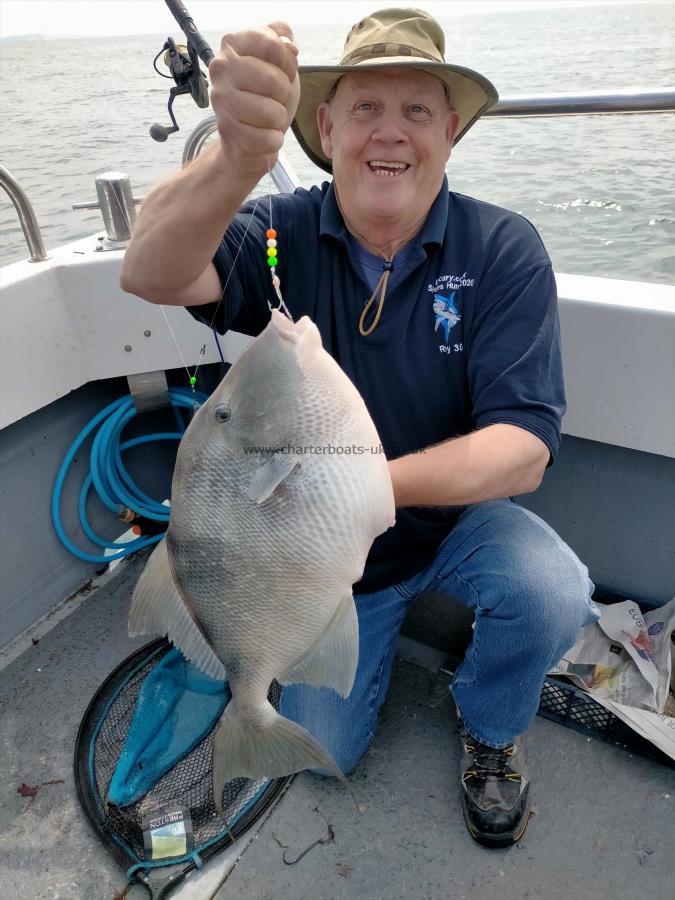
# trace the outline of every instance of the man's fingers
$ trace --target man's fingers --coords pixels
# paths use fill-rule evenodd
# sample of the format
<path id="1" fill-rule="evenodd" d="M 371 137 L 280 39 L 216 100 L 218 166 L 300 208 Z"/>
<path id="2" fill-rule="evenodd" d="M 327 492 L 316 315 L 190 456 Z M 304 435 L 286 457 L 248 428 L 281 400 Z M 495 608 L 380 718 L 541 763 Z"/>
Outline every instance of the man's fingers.
<path id="1" fill-rule="evenodd" d="M 237 130 L 237 134 L 233 136 L 229 129 L 218 129 L 224 146 L 231 148 L 236 158 L 246 158 L 249 162 L 256 157 L 262 161 L 260 176 L 267 171 L 267 157 L 277 154 L 283 145 L 285 133 L 280 130 L 263 129 L 244 123 L 240 123 Z"/>
<path id="2" fill-rule="evenodd" d="M 290 27 L 284 22 L 274 22 L 271 26 L 223 35 L 220 52 L 210 64 L 211 102 L 217 121 L 221 144 L 225 157 L 235 171 L 262 174 L 278 152 L 283 142 L 284 135 L 297 109 L 300 89 L 298 75 L 297 52 Z"/>
<path id="3" fill-rule="evenodd" d="M 221 43 L 221 50 L 225 51 L 229 46 L 240 56 L 251 56 L 271 63 L 287 73 L 291 81 L 295 76 L 294 68 L 297 54 L 292 52 L 289 44 L 282 41 L 280 37 L 272 28 L 261 29 L 223 35 Z"/>
<path id="4" fill-rule="evenodd" d="M 240 90 L 234 90 L 222 99 L 222 106 L 229 111 L 233 118 L 239 123 L 250 125 L 257 128 L 284 131 L 287 126 L 288 112 L 285 106 L 277 101 L 267 97 Z"/>
<path id="5" fill-rule="evenodd" d="M 291 28 L 284 22 L 275 22 L 269 23 L 268 28 L 276 32 L 279 36 L 280 42 L 284 45 L 286 52 L 286 60 L 283 68 L 292 83 L 297 75 L 297 61 L 299 50 L 294 42 L 294 38 Z"/>
<path id="6" fill-rule="evenodd" d="M 294 40 L 294 36 L 290 27 L 286 22 L 280 21 L 275 21 L 266 26 L 276 32 L 279 37 L 292 43 Z"/>
<path id="7" fill-rule="evenodd" d="M 279 71 L 268 63 L 254 57 L 240 57 L 235 53 L 231 53 L 215 66 L 219 78 L 212 77 L 212 92 L 220 94 L 222 90 L 228 91 L 232 88 L 249 91 L 275 100 L 284 105 L 289 102 L 291 91 L 291 86 L 288 80 L 280 76 Z M 220 89 L 220 76 L 227 74 L 227 87 Z"/>

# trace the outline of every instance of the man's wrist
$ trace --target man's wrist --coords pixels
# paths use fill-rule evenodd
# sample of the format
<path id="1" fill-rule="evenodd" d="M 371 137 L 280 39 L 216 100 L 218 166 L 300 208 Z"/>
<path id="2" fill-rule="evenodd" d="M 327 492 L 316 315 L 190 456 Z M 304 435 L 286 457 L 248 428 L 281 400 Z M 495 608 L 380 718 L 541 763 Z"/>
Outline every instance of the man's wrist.
<path id="1" fill-rule="evenodd" d="M 249 160 L 246 166 L 242 165 L 240 161 L 229 158 L 221 142 L 219 141 L 214 146 L 209 158 L 209 162 L 218 180 L 223 184 L 228 196 L 235 194 L 241 194 L 244 198 L 248 196 L 268 170 L 267 159 Z"/>

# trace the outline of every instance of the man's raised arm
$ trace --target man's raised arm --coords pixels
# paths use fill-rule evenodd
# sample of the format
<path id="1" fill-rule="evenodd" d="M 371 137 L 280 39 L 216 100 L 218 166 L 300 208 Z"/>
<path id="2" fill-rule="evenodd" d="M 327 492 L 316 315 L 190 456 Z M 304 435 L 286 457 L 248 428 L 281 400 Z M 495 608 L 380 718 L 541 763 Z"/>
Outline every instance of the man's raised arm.
<path id="1" fill-rule="evenodd" d="M 165 179 L 151 192 L 142 205 L 132 238 L 126 251 L 120 281 L 122 289 L 151 302 L 174 305 L 199 305 L 218 299 L 222 289 L 212 260 L 223 234 L 247 196 L 276 160 L 286 132 L 297 110 L 300 89 L 297 71 L 297 49 L 292 42 L 292 32 L 286 23 L 276 22 L 266 28 L 224 35 L 220 52 L 210 64 L 211 102 L 217 121 L 220 141 L 180 172 Z"/>

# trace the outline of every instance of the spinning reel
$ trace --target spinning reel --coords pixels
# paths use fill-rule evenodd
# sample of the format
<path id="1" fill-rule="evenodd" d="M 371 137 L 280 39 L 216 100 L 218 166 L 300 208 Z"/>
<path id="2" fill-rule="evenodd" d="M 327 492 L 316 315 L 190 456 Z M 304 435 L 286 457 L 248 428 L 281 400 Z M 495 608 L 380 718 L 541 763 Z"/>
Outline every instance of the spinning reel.
<path id="1" fill-rule="evenodd" d="M 201 71 L 199 63 L 200 58 L 208 66 L 214 55 L 210 47 L 199 32 L 181 0 L 164 0 L 187 38 L 187 45 L 177 44 L 170 36 L 153 60 L 153 66 L 158 74 L 166 78 L 172 78 L 176 85 L 170 89 L 170 97 L 168 103 L 168 112 L 172 123 L 170 127 L 154 123 L 150 129 L 151 138 L 159 142 L 165 142 L 169 135 L 180 130 L 173 112 L 173 104 L 176 97 L 182 94 L 189 93 L 200 109 L 209 107 L 208 84 L 206 75 Z M 164 75 L 157 67 L 157 61 L 163 52 L 163 60 L 172 75 Z"/>

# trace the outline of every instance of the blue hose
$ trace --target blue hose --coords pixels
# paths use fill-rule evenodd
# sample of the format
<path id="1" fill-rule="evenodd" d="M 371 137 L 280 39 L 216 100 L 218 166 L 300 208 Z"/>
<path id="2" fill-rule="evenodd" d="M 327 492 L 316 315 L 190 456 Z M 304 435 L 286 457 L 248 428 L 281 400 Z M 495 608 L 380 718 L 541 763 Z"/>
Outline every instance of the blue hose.
<path id="1" fill-rule="evenodd" d="M 86 514 L 87 499 L 92 486 L 101 501 L 116 516 L 121 507 L 126 507 L 147 519 L 168 524 L 170 512 L 169 508 L 150 497 L 136 485 L 123 463 L 122 452 L 145 443 L 181 439 L 185 428 L 179 408 L 193 408 L 193 391 L 176 387 L 168 392 L 175 412 L 179 430 L 175 432 L 161 432 L 138 437 L 121 443 L 122 431 L 137 414 L 131 395 L 118 399 L 101 410 L 80 432 L 70 447 L 59 469 L 54 485 L 51 502 L 51 513 L 54 529 L 62 544 L 76 557 L 90 563 L 107 563 L 124 557 L 160 541 L 164 534 L 141 537 L 122 544 L 102 538 L 92 530 Z M 76 454 L 86 440 L 98 429 L 90 449 L 90 470 L 80 491 L 78 502 L 79 521 L 84 535 L 96 546 L 117 551 L 110 555 L 97 555 L 80 550 L 65 533 L 60 514 L 62 493 L 67 474 Z M 200 405 L 206 401 L 206 395 L 195 391 L 195 398 Z"/>

